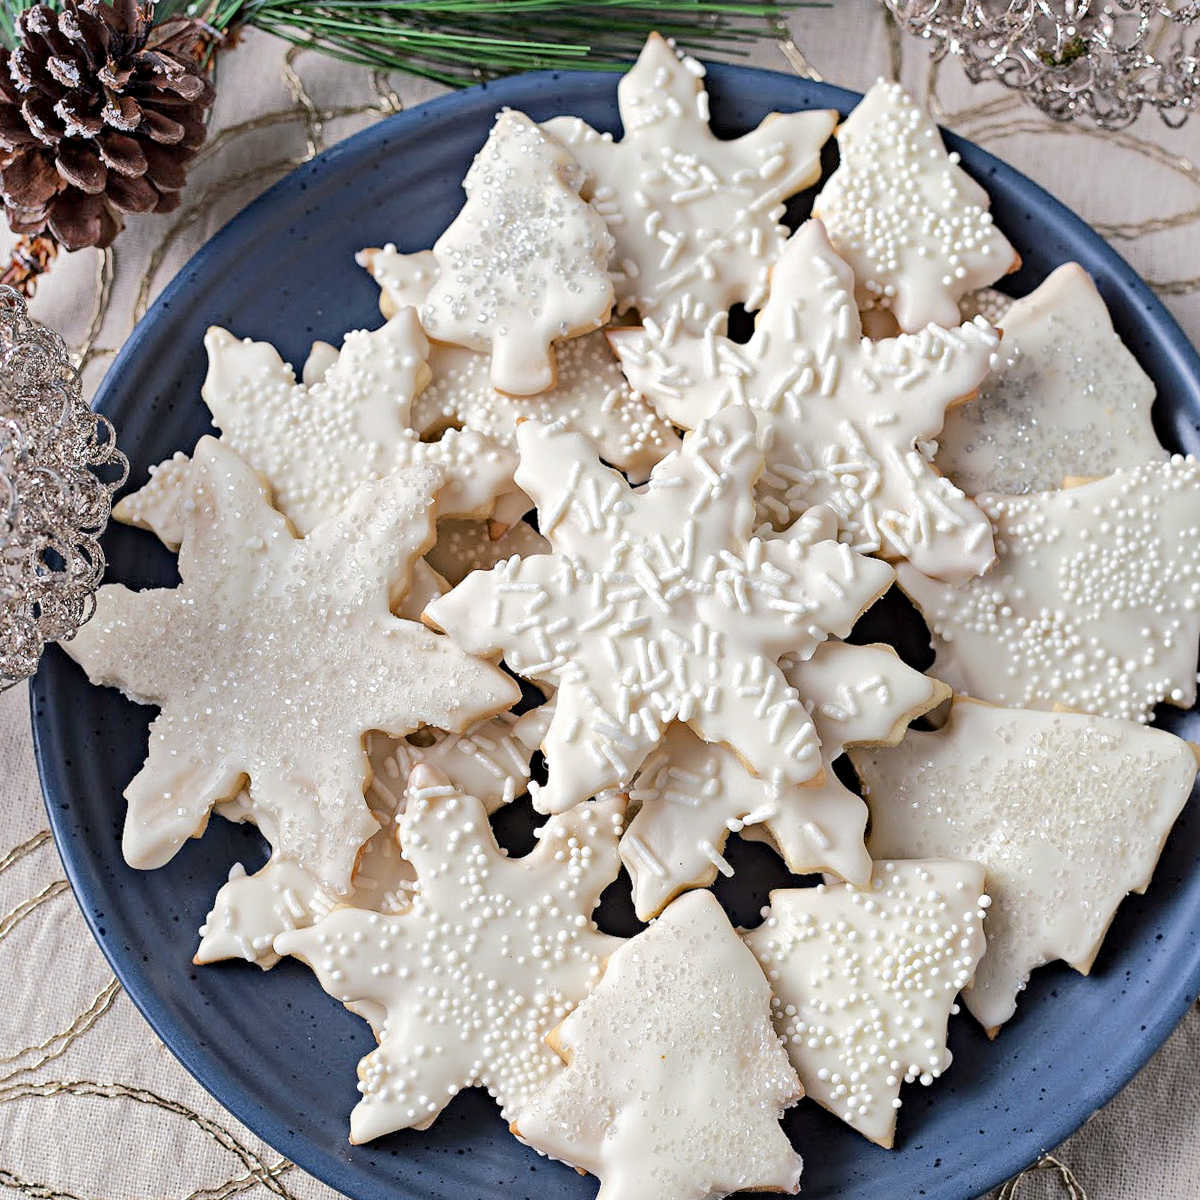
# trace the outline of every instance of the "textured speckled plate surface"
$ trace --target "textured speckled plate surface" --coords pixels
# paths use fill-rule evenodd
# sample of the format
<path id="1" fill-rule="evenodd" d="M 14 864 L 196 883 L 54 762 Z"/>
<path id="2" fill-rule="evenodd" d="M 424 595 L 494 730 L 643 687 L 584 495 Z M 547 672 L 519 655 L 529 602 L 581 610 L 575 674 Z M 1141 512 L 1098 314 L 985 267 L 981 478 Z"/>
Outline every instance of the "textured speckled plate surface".
<path id="1" fill-rule="evenodd" d="M 32 685 L 32 709 L 39 767 L 55 838 L 85 917 L 122 983 L 167 1045 L 217 1098 L 279 1151 L 355 1200 L 510 1197 L 556 1200 L 593 1196 L 596 1182 L 534 1155 L 511 1138 L 486 1094 L 459 1096 L 429 1132 L 395 1135 L 356 1149 L 346 1142 L 347 1115 L 356 1099 L 354 1063 L 372 1044 L 366 1026 L 326 997 L 303 967 L 288 961 L 266 975 L 250 964 L 192 967 L 195 933 L 233 860 L 257 867 L 264 853 L 254 832 L 217 820 L 162 870 L 134 873 L 121 860 L 122 788 L 143 762 L 150 711 L 87 683 L 81 671 L 54 647 Z M 247 209 L 202 249 L 158 300 L 112 366 L 96 401 L 119 429 L 137 487 L 151 464 L 192 443 L 209 427 L 199 391 L 206 365 L 201 336 L 209 323 L 273 342 L 298 365 L 315 337 L 337 342 L 346 329 L 379 324 L 375 285 L 352 261 L 359 247 L 391 241 L 410 251 L 429 247 L 461 206 L 460 181 L 499 107 L 509 104 L 542 119 L 565 111 L 616 132 L 615 75 L 576 73 L 527 76 L 447 97 L 384 121 L 300 168 Z M 987 1190 L 1063 1139 L 1111 1096 L 1164 1040 L 1200 989 L 1200 821 L 1193 800 L 1175 827 L 1149 893 L 1123 904 L 1090 980 L 1058 966 L 1037 971 L 1013 1021 L 993 1045 L 965 1014 L 952 1022 L 953 1068 L 936 1087 L 906 1089 L 896 1151 L 881 1151 L 809 1102 L 788 1114 L 787 1127 L 806 1160 L 803 1193 L 812 1200 L 893 1197 L 966 1200 Z M 1077 260 L 1095 277 L 1121 334 L 1159 387 L 1155 417 L 1166 445 L 1185 452 L 1200 449 L 1200 360 L 1158 301 L 1101 238 L 1028 180 L 969 143 L 951 139 L 967 167 L 991 192 L 996 219 L 1023 256 L 1024 267 L 1003 286 L 1015 295 L 1027 292 L 1063 261 Z M 772 110 L 854 106 L 853 93 L 766 71 L 714 65 L 709 78 L 715 126 L 725 135 L 744 132 Z M 149 534 L 116 526 L 106 536 L 111 578 L 137 587 L 175 582 L 174 560 Z M 760 845 L 730 845 L 739 873 L 717 890 L 736 920 L 754 924 L 768 888 L 787 881 L 778 864 Z M 612 932 L 633 932 L 627 908 L 610 889 L 599 917 Z M 910 619 L 898 603 L 870 616 L 874 635 Z M 1197 714 L 1167 711 L 1164 724 L 1200 741 Z M 921 637 L 895 626 L 920 666 Z M 520 811 L 501 819 L 513 830 L 521 823 Z"/>

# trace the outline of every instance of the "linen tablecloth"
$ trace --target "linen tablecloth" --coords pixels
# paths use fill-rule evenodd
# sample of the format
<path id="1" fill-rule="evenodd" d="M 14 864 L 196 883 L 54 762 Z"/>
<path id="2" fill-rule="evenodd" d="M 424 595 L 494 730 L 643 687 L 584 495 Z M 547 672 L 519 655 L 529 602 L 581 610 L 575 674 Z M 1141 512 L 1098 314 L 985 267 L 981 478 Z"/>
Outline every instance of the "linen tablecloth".
<path id="1" fill-rule="evenodd" d="M 198 1086 L 153 1035 L 115 980 L 77 911 L 47 828 L 31 752 L 26 691 L 21 686 L 0 696 L 0 1194 L 78 1200 L 221 1200 L 235 1196 L 330 1200 L 335 1195 L 250 1134 Z M 872 0 L 842 0 L 833 7 L 792 13 L 779 41 L 764 42 L 749 56 L 755 64 L 806 73 L 861 90 L 880 76 L 900 78 L 951 128 L 977 141 L 1038 181 L 1091 222 L 1150 282 L 1194 341 L 1200 336 L 1200 117 L 1174 132 L 1149 115 L 1121 134 L 1055 124 L 999 86 L 972 87 L 953 62 L 934 69 L 922 44 L 899 33 Z M 110 255 L 89 251 L 65 257 L 41 284 L 32 310 L 78 349 L 90 391 L 148 303 L 199 245 L 257 193 L 305 158 L 373 121 L 438 93 L 436 86 L 404 76 L 382 77 L 252 34 L 221 56 L 213 132 L 178 213 L 132 220 Z M 1050 1162 L 1020 1181 L 1018 1194 L 1028 1200 L 1071 1194 L 1098 1200 L 1194 1200 L 1200 1192 L 1200 1017 L 1195 1010 L 1132 1084 L 1053 1154 L 1069 1175 Z"/>

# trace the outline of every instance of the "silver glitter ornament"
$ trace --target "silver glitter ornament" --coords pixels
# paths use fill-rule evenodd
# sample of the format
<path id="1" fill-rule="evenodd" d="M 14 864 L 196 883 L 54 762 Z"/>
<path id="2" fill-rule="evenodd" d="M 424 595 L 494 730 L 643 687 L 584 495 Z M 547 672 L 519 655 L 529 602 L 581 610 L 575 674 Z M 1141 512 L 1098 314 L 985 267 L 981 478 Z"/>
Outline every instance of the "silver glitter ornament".
<path id="1" fill-rule="evenodd" d="M 0 690 L 34 673 L 45 642 L 69 639 L 94 610 L 94 594 L 106 565 L 98 540 L 108 520 L 113 493 L 127 477 L 129 463 L 117 448 L 110 422 L 90 410 L 83 397 L 80 379 L 61 336 L 29 319 L 23 298 L 10 287 L 0 287 Z"/>
<path id="2" fill-rule="evenodd" d="M 1200 0 L 1154 3 L 1147 0 L 1110 0 L 1103 4 L 1088 0 L 883 0 L 902 28 L 931 42 L 935 61 L 950 53 L 959 59 L 972 82 L 995 80 L 1017 90 L 1055 120 L 1087 119 L 1104 129 L 1119 129 L 1134 121 L 1144 106 L 1152 106 L 1171 127 L 1182 124 L 1200 100 Z"/>

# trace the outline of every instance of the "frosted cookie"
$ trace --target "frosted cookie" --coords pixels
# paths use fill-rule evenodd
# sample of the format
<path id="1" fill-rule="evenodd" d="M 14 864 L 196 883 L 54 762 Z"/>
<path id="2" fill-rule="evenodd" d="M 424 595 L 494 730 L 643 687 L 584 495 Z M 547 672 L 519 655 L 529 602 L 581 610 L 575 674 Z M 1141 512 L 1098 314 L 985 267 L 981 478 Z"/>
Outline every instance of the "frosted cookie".
<path id="1" fill-rule="evenodd" d="M 839 781 L 831 768 L 848 744 L 896 742 L 913 719 L 948 697 L 949 689 L 906 666 L 889 646 L 854 646 L 830 641 L 818 647 L 811 659 L 784 666 L 784 675 L 810 713 L 819 737 L 823 774 L 803 784 L 781 786 L 753 776 L 727 746 L 700 741 L 686 726 L 672 725 L 656 752 L 646 762 L 628 796 L 639 808 L 621 841 L 621 855 L 632 879 L 634 904 L 639 918 L 647 921 L 684 888 L 707 886 L 720 874 L 733 873 L 722 853 L 728 834 L 761 825 L 794 873 L 831 872 L 862 886 L 870 879 L 871 864 L 863 842 L 867 811 L 863 801 Z"/>
<path id="2" fill-rule="evenodd" d="M 530 777 L 530 762 L 537 743 L 523 735 L 532 711 L 520 717 L 507 712 L 478 722 L 459 733 L 428 729 L 398 740 L 376 733 L 369 735 L 367 745 L 373 773 L 369 794 L 374 808 L 394 814 L 401 810 L 406 783 L 417 766 L 424 764 L 447 776 L 453 785 L 479 800 L 489 814 L 523 794 Z"/>
<path id="3" fill-rule="evenodd" d="M 201 438 L 193 463 L 194 502 L 185 512 L 178 588 L 135 591 L 109 584 L 98 592 L 96 613 L 66 649 L 95 683 L 118 687 L 133 701 L 162 709 L 150 727 L 148 758 L 128 787 L 123 849 L 130 866 L 152 869 L 168 861 L 186 838 L 202 833 L 213 804 L 236 796 L 247 780 L 252 803 L 274 830 L 273 844 L 337 894 L 348 890 L 358 850 L 378 827 L 363 798 L 370 771 L 361 741 L 367 730 L 378 729 L 399 736 L 427 724 L 454 730 L 515 703 L 520 691 L 503 674 L 420 625 L 391 616 L 388 593 L 403 585 L 407 569 L 432 541 L 432 504 L 441 474 L 432 467 L 416 468 L 361 487 L 341 514 L 298 540 L 255 473 L 217 440 Z"/>
<path id="4" fill-rule="evenodd" d="M 985 947 L 982 925 L 989 899 L 983 894 L 984 870 L 977 863 L 944 861 L 877 862 L 868 886 L 862 890 L 842 884 L 772 891 L 762 924 L 744 936 L 771 984 L 774 1023 L 808 1096 L 885 1149 L 893 1146 L 902 1083 L 930 1084 L 950 1066 L 952 1055 L 946 1045 L 948 1017 L 957 1011 L 956 996 L 971 981 Z"/>
<path id="5" fill-rule="evenodd" d="M 812 505 L 825 504 L 837 514 L 844 539 L 858 552 L 908 559 L 927 573 L 954 582 L 984 572 L 994 557 L 990 528 L 983 514 L 920 453 L 919 443 L 939 435 L 947 408 L 974 392 L 987 373 L 998 335 L 983 322 L 871 342 L 863 338 L 850 269 L 834 252 L 820 222 L 809 221 L 792 236 L 772 275 L 771 293 L 748 344 L 738 344 L 711 330 L 700 336 L 659 328 L 610 331 L 610 339 L 632 385 L 677 424 L 689 429 L 724 408 L 747 406 L 755 413 L 766 449 L 766 471 L 757 488 L 764 519 L 783 527 Z"/>
<path id="6" fill-rule="evenodd" d="M 423 436 L 435 435 L 450 427 L 471 428 L 504 446 L 515 446 L 516 425 L 527 418 L 547 423 L 560 419 L 592 440 L 605 461 L 628 473 L 636 483 L 645 480 L 654 464 L 679 445 L 673 427 L 640 397 L 633 395 L 603 332 L 594 332 L 556 345 L 557 379 L 553 388 L 535 397 L 510 397 L 491 386 L 489 357 L 461 347 L 432 343 L 428 358 L 433 380 L 414 402 L 412 420 Z M 380 286 L 380 310 L 388 317 L 409 305 L 421 308 L 438 272 L 432 252 L 402 254 L 390 245 L 360 252 L 358 259 Z"/>
<path id="7" fill-rule="evenodd" d="M 651 34 L 635 66 L 618 83 L 618 102 L 624 133 L 622 141 L 598 132 L 576 117 L 557 117 L 542 126 L 561 140 L 588 173 L 583 193 L 606 220 L 616 244 L 613 271 L 619 312 L 630 308 L 661 321 L 672 315 L 697 329 L 741 301 L 750 311 L 758 308 L 766 294 L 768 274 L 788 235 L 781 223 L 785 199 L 815 182 L 820 175 L 820 150 L 832 132 L 838 115 L 832 109 L 770 115 L 757 129 L 735 140 L 718 139 L 709 128 L 709 103 L 702 63 L 681 54 L 658 34 Z"/>
<path id="8" fill-rule="evenodd" d="M 803 1092 L 770 1023 L 770 991 L 759 967 L 710 892 L 692 892 L 673 903 L 651 926 L 611 954 L 599 984 L 552 1034 L 551 1042 L 567 1065 L 517 1111 L 514 1132 L 538 1151 L 599 1176 L 605 1200 L 708 1200 L 744 1190 L 798 1192 L 802 1164 L 778 1121 Z"/>
<path id="9" fill-rule="evenodd" d="M 560 1067 L 544 1039 L 598 981 L 604 960 L 621 942 L 598 932 L 589 918 L 603 889 L 617 874 L 616 842 L 621 830 L 620 802 L 590 802 L 547 822 L 531 855 L 511 860 L 495 843 L 483 805 L 454 788 L 435 769 L 422 765 L 411 773 L 399 839 L 418 876 L 410 908 L 392 916 L 340 907 L 312 928 L 281 934 L 275 951 L 305 960 L 334 998 L 385 1013 L 379 1046 L 358 1064 L 361 1099 L 350 1116 L 351 1141 L 358 1144 L 401 1128 L 427 1128 L 458 1091 L 476 1085 L 487 1087 L 508 1120 Z"/>
<path id="10" fill-rule="evenodd" d="M 379 330 L 350 332 L 335 359 L 309 371 L 310 382 L 297 383 L 292 369 L 268 343 L 237 339 L 225 330 L 210 327 L 204 340 L 210 363 L 202 394 L 226 445 L 263 475 L 271 487 L 275 503 L 301 535 L 341 510 L 358 485 L 404 467 L 429 463 L 441 466 L 447 478 L 438 498 L 437 516 L 486 516 L 493 513 L 498 498 L 512 493 L 515 456 L 510 449 L 490 442 L 479 433 L 450 431 L 438 442 L 423 442 L 409 422 L 412 399 L 429 379 L 428 345 L 414 311 L 404 309 Z M 149 483 L 117 503 L 116 518 L 154 531 L 170 548 L 178 547 L 182 529 L 181 507 L 190 503 L 187 458 L 180 453 L 151 471 Z"/>
<path id="11" fill-rule="evenodd" d="M 554 553 L 510 560 L 486 572 L 476 572 L 426 609 L 425 619 L 477 653 L 503 657 L 513 672 L 557 689 L 555 708 L 542 748 L 549 762 L 549 782 L 532 793 L 538 811 L 558 812 L 606 789 L 626 787 L 673 720 L 685 721 L 704 741 L 726 741 L 759 777 L 795 784 L 820 771 L 820 752 L 811 719 L 776 665 L 784 653 L 808 657 L 827 635 L 844 636 L 861 613 L 890 586 L 891 568 L 828 539 L 812 546 L 797 538 L 755 538 L 752 484 L 763 467 L 749 412 L 726 411 L 686 438 L 682 449 L 657 465 L 646 488 L 633 491 L 621 475 L 601 463 L 583 436 L 527 421 L 518 428 L 521 463 L 516 480 L 537 504 L 540 529 Z"/>
<path id="12" fill-rule="evenodd" d="M 952 857 L 982 864 L 992 905 L 986 923 L 988 949 L 964 998 L 969 1009 L 992 1035 L 1014 1013 L 1017 995 L 1036 966 L 1061 958 L 1086 975 L 1122 897 L 1147 886 L 1169 830 L 1190 794 L 1197 768 L 1192 746 L 1168 733 L 1126 722 L 1071 713 L 1009 710 L 956 699 L 945 727 L 934 733 L 912 731 L 897 748 L 849 751 L 871 809 L 870 851 L 874 857 Z"/>
<path id="13" fill-rule="evenodd" d="M 556 383 L 553 344 L 602 327 L 611 315 L 614 293 L 607 269 L 613 243 L 599 214 L 578 195 L 584 174 L 571 156 L 519 111 L 503 110 L 465 178 L 466 204 L 432 249 L 439 270 L 421 310 L 421 322 L 433 339 L 491 353 L 490 378 L 495 388 L 513 395 L 533 395 L 550 389 Z"/>
<path id="14" fill-rule="evenodd" d="M 1116 334 L 1104 302 L 1087 272 L 1074 263 L 1057 268 L 1031 295 L 1011 303 L 1003 318 L 1004 336 L 995 367 L 972 402 L 950 411 L 939 438 L 938 465 L 966 493 L 1017 494 L 1054 489 L 1068 476 L 1104 476 L 1118 469 L 1168 457 L 1155 435 L 1149 414 L 1155 397 L 1154 385 Z"/>
<path id="15" fill-rule="evenodd" d="M 1019 255 L 992 222 L 987 193 L 959 165 L 958 153 L 947 154 L 936 126 L 899 85 L 879 79 L 837 131 L 840 164 L 814 200 L 813 215 L 825 222 L 832 244 L 853 270 L 860 307 L 882 306 L 893 311 L 902 329 L 913 332 L 931 323 L 948 327 L 959 324 L 958 297 L 991 283 L 1020 265 Z"/>
<path id="16" fill-rule="evenodd" d="M 1004 319 L 1014 302 L 1012 298 L 999 290 L 991 287 L 985 287 L 963 294 L 958 301 L 959 316 L 962 321 L 971 321 L 977 316 L 981 316 L 991 325 L 1006 329 Z M 875 309 L 872 312 L 887 313 L 889 310 Z"/>
<path id="17" fill-rule="evenodd" d="M 1178 457 L 1120 470 L 1107 478 L 1066 490 L 1015 497 L 983 496 L 976 498 L 996 528 L 998 562 L 988 574 L 955 590 L 901 564 L 898 580 L 929 624 L 937 654 L 932 672 L 960 692 L 1001 705 L 1050 709 L 1058 703 L 1077 710 L 1145 722 L 1160 701 L 1187 708 L 1196 698 L 1197 641 L 1200 636 L 1200 467 L 1194 459 Z"/>
<path id="18" fill-rule="evenodd" d="M 487 570 L 513 556 L 525 557 L 549 552 L 550 544 L 528 523 L 519 520 L 497 537 L 493 536 L 488 522 L 471 520 L 447 520 L 439 523 L 436 543 L 427 554 L 426 560 L 442 578 L 454 586 L 474 570 Z"/>
<path id="19" fill-rule="evenodd" d="M 476 723 L 460 734 L 427 729 L 398 740 L 374 731 L 367 735 L 367 752 L 373 775 L 365 797 L 381 827 L 366 843 L 355 867 L 351 892 L 339 902 L 374 911 L 397 912 L 408 907 L 414 873 L 396 842 L 396 818 L 403 808 L 404 789 L 413 771 L 421 762 L 441 770 L 456 786 L 477 797 L 489 813 L 523 793 L 529 777 L 532 748 L 516 734 L 522 719 L 504 712 Z M 332 910 L 339 900 L 298 864 L 274 853 L 265 866 L 251 875 L 236 863 L 200 930 L 201 940 L 193 961 L 199 964 L 240 957 L 268 969 L 279 959 L 273 948 L 274 937 L 287 930 L 306 927 Z M 250 820 L 258 823 L 269 842 L 276 832 L 262 819 L 245 793 L 237 801 L 217 806 L 219 814 L 235 821 Z"/>

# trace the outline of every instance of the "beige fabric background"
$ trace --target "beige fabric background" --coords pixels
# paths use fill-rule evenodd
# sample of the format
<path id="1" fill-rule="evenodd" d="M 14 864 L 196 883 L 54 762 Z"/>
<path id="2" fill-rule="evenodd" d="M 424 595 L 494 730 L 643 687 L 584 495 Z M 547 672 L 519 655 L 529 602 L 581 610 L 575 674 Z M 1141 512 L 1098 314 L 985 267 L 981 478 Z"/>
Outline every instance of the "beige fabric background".
<path id="1" fill-rule="evenodd" d="M 207 1096 L 164 1049 L 117 986 L 76 909 L 48 834 L 33 765 L 24 687 L 0 695 L 0 1194 L 85 1200 L 218 1200 L 237 1195 L 332 1200 L 334 1193 L 282 1160 Z M 1200 168 L 1200 119 L 1173 133 L 1149 117 L 1119 136 L 1054 125 L 998 87 L 972 88 L 953 64 L 933 72 L 922 44 L 898 35 L 872 0 L 840 0 L 833 9 L 801 12 L 790 21 L 795 48 L 764 42 L 752 61 L 783 70 L 811 68 L 830 81 L 861 89 L 880 75 L 899 76 L 952 128 L 982 143 L 1037 180 L 1096 225 L 1154 286 L 1194 339 L 1200 338 Z M 309 53 L 286 55 L 283 44 L 255 35 L 222 57 L 213 137 L 194 175 L 186 205 L 177 215 L 133 221 L 109 256 L 87 251 L 60 262 L 42 285 L 33 310 L 79 349 L 92 388 L 148 302 L 199 245 L 260 190 L 301 159 L 394 109 L 414 105 L 439 90 L 409 78 L 384 80 Z M 1200 1013 L 1193 1011 L 1163 1050 L 1124 1092 L 1055 1153 L 1093 1200 L 1192 1200 L 1200 1194 Z M 1024 1200 L 1066 1195 L 1055 1171 L 1043 1171 L 1021 1182 Z"/>

